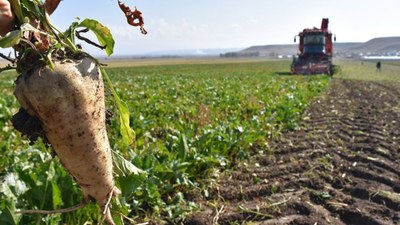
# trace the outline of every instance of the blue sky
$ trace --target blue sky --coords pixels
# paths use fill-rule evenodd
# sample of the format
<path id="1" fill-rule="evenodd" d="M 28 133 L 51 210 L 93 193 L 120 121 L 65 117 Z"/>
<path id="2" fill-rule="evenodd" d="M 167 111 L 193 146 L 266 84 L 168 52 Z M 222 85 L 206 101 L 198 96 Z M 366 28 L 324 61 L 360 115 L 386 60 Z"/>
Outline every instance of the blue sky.
<path id="1" fill-rule="evenodd" d="M 136 5 L 143 14 L 148 35 L 143 36 L 138 29 L 127 24 L 124 16 L 117 5 L 117 0 L 63 0 L 57 10 L 52 16 L 53 23 L 64 30 L 76 17 L 96 19 L 109 27 L 115 38 L 115 55 L 132 54 L 142 54 L 155 51 L 209 48 L 217 48 L 246 47 L 253 45 L 280 44 L 292 43 L 294 35 L 304 28 L 319 26 L 323 17 L 330 18 L 330 30 L 337 35 L 337 42 L 366 41 L 374 37 L 389 36 L 400 36 L 400 0 L 274 0 L 134 0 L 124 0 L 124 2 L 132 8 Z M 90 47 L 85 48 L 93 54 L 100 54 L 97 50 Z"/>

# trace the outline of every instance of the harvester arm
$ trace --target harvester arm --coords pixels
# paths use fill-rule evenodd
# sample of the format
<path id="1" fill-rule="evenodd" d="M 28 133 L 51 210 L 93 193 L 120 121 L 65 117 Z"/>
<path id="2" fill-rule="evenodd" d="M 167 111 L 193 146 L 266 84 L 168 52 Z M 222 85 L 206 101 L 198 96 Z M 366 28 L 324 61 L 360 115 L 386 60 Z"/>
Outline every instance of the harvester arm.
<path id="1" fill-rule="evenodd" d="M 328 26 L 329 20 L 328 18 L 323 18 L 322 21 L 321 26 L 321 30 L 328 30 Z"/>

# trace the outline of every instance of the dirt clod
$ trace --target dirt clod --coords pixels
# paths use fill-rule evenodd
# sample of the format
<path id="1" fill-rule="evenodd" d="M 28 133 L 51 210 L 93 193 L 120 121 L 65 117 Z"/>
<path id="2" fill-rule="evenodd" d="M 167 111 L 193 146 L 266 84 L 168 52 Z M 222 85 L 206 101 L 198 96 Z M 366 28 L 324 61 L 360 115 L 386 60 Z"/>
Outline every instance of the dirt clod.
<path id="1" fill-rule="evenodd" d="M 27 136 L 30 141 L 30 144 L 33 144 L 39 137 L 47 143 L 48 143 L 45 135 L 43 129 L 42 125 L 39 119 L 30 115 L 26 112 L 26 110 L 21 107 L 17 113 L 12 117 L 11 121 L 16 130 Z"/>

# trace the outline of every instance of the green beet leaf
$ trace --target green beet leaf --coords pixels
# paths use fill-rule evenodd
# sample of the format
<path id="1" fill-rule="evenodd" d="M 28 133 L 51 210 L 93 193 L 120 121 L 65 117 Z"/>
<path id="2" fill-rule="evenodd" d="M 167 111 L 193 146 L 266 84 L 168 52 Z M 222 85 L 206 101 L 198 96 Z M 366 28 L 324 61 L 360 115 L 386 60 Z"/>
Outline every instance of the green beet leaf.
<path id="1" fill-rule="evenodd" d="M 3 48 L 8 48 L 18 44 L 20 42 L 22 35 L 22 31 L 20 30 L 16 30 L 9 32 L 9 33 L 0 39 L 0 47 Z"/>
<path id="2" fill-rule="evenodd" d="M 127 177 L 132 174 L 136 175 L 140 173 L 144 172 L 144 171 L 138 168 L 115 151 L 112 151 L 113 159 L 114 170 L 117 175 Z"/>
<path id="3" fill-rule="evenodd" d="M 104 78 L 105 78 L 106 82 L 110 88 L 114 97 L 117 107 L 120 113 L 120 131 L 122 138 L 123 143 L 125 146 L 134 145 L 136 137 L 135 131 L 130 127 L 130 114 L 129 109 L 126 103 L 122 101 L 115 90 L 111 81 L 106 71 L 103 67 L 100 67 Z"/>
<path id="4" fill-rule="evenodd" d="M 79 23 L 78 27 L 84 27 L 90 29 L 96 36 L 100 44 L 100 45 L 105 46 L 105 51 L 108 56 L 110 56 L 113 52 L 114 45 L 115 43 L 112 35 L 109 29 L 97 21 L 92 19 L 86 19 Z"/>

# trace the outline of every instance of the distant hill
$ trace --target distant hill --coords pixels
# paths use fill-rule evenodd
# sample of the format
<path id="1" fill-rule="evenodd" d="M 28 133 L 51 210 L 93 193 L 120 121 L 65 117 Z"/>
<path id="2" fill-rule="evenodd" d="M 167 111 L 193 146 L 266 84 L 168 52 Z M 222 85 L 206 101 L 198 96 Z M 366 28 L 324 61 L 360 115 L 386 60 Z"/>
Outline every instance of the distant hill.
<path id="1" fill-rule="evenodd" d="M 375 38 L 363 43 L 361 42 L 334 43 L 334 51 L 337 56 L 342 56 L 346 57 L 358 55 L 400 55 L 400 37 L 382 37 L 378 38 Z M 284 45 L 271 45 L 253 46 L 234 53 L 225 53 L 229 56 L 244 56 L 248 55 L 270 57 L 270 58 L 283 57 L 289 57 L 292 55 L 297 54 L 298 50 L 297 51 L 298 45 L 296 44 L 288 44 Z"/>
<path id="2" fill-rule="evenodd" d="M 288 44 L 286 45 L 273 45 L 253 46 L 245 49 L 240 52 L 243 53 L 248 53 L 255 52 L 259 52 L 260 56 L 267 56 L 274 57 L 277 55 L 291 55 L 296 53 L 298 48 L 297 45 L 293 44 Z"/>
<path id="3" fill-rule="evenodd" d="M 383 37 L 381 38 L 375 38 L 368 41 L 364 43 L 355 44 L 351 46 L 349 46 L 346 50 L 350 52 L 360 53 L 371 52 L 380 53 L 394 51 L 400 52 L 400 37 Z"/>

